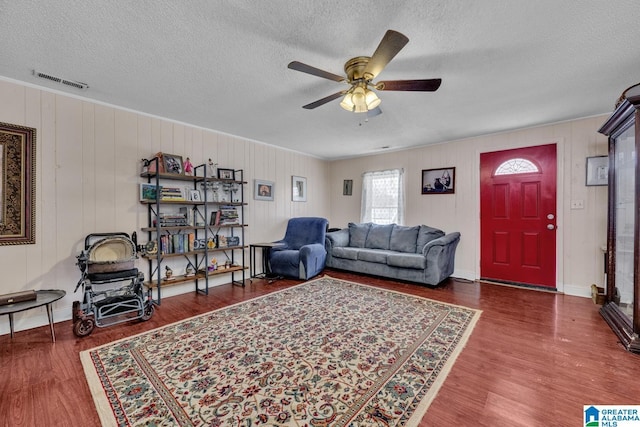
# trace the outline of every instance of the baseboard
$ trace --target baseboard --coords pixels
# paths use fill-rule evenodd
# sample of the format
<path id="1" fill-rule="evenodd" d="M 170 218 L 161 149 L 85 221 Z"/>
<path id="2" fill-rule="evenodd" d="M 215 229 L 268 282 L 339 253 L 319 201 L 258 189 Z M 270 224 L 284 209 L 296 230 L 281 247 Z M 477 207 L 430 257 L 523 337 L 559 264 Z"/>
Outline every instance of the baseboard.
<path id="1" fill-rule="evenodd" d="M 591 298 L 591 289 L 590 284 L 588 287 L 568 284 L 564 284 L 563 293 L 567 295 L 582 297 Z"/>
<path id="2" fill-rule="evenodd" d="M 476 280 L 475 273 L 474 271 L 455 269 L 451 277 L 463 279 L 467 280 L 472 281 Z"/>

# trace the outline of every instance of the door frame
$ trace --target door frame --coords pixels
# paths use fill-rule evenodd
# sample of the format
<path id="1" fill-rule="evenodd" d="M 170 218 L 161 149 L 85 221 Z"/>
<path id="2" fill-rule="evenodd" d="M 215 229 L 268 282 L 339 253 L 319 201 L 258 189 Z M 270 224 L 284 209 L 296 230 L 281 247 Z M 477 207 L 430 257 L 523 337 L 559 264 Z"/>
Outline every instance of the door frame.
<path id="1" fill-rule="evenodd" d="M 481 253 L 480 228 L 480 154 L 483 153 L 533 147 L 541 145 L 556 144 L 556 171 L 557 177 L 556 200 L 556 290 L 560 293 L 564 293 L 565 286 L 564 281 L 564 265 L 563 261 L 564 245 L 564 214 L 565 210 L 570 208 L 570 200 L 565 200 L 564 193 L 564 178 L 565 174 L 564 167 L 565 147 L 564 138 L 559 138 L 555 138 L 541 139 L 537 141 L 531 141 L 516 143 L 507 140 L 503 143 L 493 145 L 476 149 L 474 160 L 474 174 L 473 179 L 475 191 L 476 205 L 477 212 L 475 228 L 478 238 L 476 244 L 476 259 L 475 274 L 476 280 L 480 280 L 480 257 Z M 503 136 L 495 135 L 496 140 L 505 138 Z M 516 137 L 512 133 L 511 137 Z"/>

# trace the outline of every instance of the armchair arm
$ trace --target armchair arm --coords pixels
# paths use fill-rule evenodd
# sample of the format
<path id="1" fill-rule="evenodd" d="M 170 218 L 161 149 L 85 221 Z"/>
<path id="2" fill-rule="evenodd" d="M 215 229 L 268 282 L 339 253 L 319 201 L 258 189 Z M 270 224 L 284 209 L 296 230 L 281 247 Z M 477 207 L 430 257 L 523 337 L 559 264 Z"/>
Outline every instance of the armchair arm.
<path id="1" fill-rule="evenodd" d="M 300 261 L 299 268 L 300 268 L 299 275 L 300 279 L 307 279 L 314 276 L 324 269 L 326 260 L 327 253 L 324 246 L 320 243 L 315 243 L 302 246 L 299 251 L 299 257 Z"/>

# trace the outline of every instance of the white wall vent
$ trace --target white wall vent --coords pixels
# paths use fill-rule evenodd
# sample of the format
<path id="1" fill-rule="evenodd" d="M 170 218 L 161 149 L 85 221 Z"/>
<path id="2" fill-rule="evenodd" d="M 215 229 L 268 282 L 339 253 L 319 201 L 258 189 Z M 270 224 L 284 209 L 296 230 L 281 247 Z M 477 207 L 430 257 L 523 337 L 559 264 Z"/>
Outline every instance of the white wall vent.
<path id="1" fill-rule="evenodd" d="M 36 71 L 38 70 L 33 70 L 33 75 L 37 77 L 57 83 L 62 84 L 73 87 L 80 90 L 85 90 L 89 88 L 88 84 L 76 81 L 74 81 L 51 75 L 52 74 Z"/>

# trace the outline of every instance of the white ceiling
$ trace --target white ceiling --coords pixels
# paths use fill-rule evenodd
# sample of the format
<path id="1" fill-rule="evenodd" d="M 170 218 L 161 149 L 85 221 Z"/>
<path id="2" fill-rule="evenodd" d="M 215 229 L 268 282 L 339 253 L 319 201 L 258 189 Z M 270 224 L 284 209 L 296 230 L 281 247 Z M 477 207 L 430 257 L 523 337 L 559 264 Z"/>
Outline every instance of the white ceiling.
<path id="1" fill-rule="evenodd" d="M 0 76 L 215 130 L 328 159 L 380 152 L 385 145 L 392 150 L 612 112 L 616 99 L 625 88 L 640 81 L 640 6 L 636 0 L 492 0 L 476 1 L 464 0 L 328 1 L 184 0 L 0 0 Z M 379 92 L 383 114 L 364 122 L 361 115 L 342 111 L 337 100 L 310 111 L 300 107 L 347 87 L 343 84 L 287 69 L 288 62 L 296 60 L 342 76 L 344 62 L 355 56 L 372 54 L 387 29 L 399 30 L 411 40 L 379 76 L 378 80 L 442 78 L 443 84 L 437 92 Z M 81 91 L 33 77 L 32 69 L 89 84 L 89 89 Z"/>

